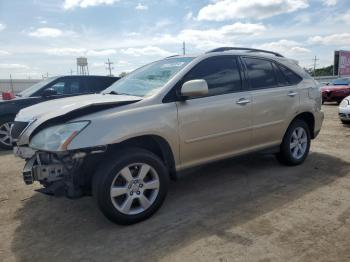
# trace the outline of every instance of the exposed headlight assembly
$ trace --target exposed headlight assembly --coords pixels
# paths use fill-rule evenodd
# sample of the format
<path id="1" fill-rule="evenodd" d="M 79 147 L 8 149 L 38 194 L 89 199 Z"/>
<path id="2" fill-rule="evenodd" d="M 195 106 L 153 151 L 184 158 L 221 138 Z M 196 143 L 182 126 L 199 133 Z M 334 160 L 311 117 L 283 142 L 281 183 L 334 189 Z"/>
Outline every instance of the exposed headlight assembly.
<path id="1" fill-rule="evenodd" d="M 49 127 L 38 132 L 31 140 L 29 146 L 34 149 L 48 151 L 65 151 L 72 140 L 91 122 L 87 121 L 80 121 L 78 122 L 72 122 L 60 125 Z"/>

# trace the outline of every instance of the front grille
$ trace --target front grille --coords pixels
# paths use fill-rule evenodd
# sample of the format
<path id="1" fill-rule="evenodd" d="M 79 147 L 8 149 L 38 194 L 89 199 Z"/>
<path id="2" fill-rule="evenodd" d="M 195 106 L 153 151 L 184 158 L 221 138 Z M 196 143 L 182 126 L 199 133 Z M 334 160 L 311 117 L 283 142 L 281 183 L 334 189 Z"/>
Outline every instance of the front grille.
<path id="1" fill-rule="evenodd" d="M 28 125 L 30 123 L 26 122 L 15 121 L 13 124 L 11 131 L 11 135 L 13 139 L 18 139 L 19 137 Z"/>

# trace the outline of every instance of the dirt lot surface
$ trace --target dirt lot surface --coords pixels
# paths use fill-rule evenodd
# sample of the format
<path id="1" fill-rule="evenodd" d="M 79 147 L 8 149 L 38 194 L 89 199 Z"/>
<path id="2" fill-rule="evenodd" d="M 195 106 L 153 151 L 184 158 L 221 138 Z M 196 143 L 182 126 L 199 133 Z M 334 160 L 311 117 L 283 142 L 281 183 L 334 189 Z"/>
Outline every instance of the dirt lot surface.
<path id="1" fill-rule="evenodd" d="M 90 197 L 72 201 L 64 198 L 52 198 L 33 191 L 39 185 L 25 186 L 21 177 L 22 161 L 13 157 L 10 152 L 0 152 L 0 261 L 156 261 L 304 261 L 350 261 L 350 127 L 343 126 L 337 118 L 337 106 L 325 105 L 324 109 L 326 117 L 321 134 L 313 143 L 310 155 L 302 166 L 294 167 L 280 166 L 273 156 L 259 154 L 222 162 L 203 167 L 182 176 L 177 182 L 173 182 L 167 200 L 157 214 L 147 221 L 131 226 L 118 226 L 109 222 L 101 215 Z"/>

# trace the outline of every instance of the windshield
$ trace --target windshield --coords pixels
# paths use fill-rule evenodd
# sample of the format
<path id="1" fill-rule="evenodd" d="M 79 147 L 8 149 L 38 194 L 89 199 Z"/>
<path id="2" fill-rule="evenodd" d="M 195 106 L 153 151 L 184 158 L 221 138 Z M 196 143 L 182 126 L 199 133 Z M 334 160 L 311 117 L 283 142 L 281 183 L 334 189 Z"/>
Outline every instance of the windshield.
<path id="1" fill-rule="evenodd" d="M 50 77 L 35 84 L 21 92 L 16 96 L 23 97 L 29 97 L 46 85 L 48 84 L 57 78 L 58 77 Z"/>
<path id="2" fill-rule="evenodd" d="M 350 79 L 348 78 L 344 78 L 342 79 L 337 79 L 332 81 L 332 84 L 335 85 L 349 85 L 350 83 Z"/>
<path id="3" fill-rule="evenodd" d="M 155 93 L 167 83 L 172 77 L 193 60 L 193 58 L 189 57 L 180 57 L 176 58 L 170 58 L 155 62 L 140 68 L 131 73 L 118 81 L 104 91 L 103 93 L 116 94 L 124 94 L 144 97 L 149 96 Z"/>

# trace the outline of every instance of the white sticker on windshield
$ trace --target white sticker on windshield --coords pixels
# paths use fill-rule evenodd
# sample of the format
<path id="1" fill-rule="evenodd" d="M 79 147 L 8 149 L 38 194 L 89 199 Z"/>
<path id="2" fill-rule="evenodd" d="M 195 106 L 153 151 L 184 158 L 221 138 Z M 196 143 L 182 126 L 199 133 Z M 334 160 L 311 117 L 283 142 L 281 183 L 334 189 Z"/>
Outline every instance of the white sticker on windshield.
<path id="1" fill-rule="evenodd" d="M 162 65 L 161 68 L 167 68 L 176 67 L 180 67 L 185 63 L 183 62 L 177 62 L 175 63 L 170 63 Z"/>

